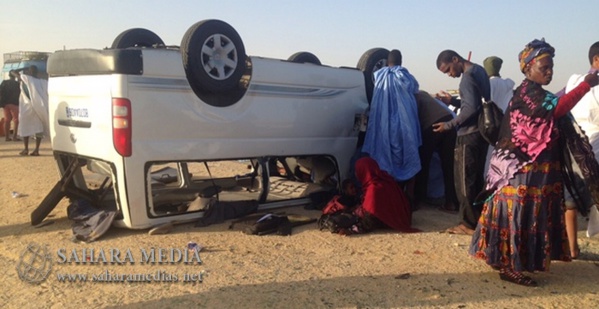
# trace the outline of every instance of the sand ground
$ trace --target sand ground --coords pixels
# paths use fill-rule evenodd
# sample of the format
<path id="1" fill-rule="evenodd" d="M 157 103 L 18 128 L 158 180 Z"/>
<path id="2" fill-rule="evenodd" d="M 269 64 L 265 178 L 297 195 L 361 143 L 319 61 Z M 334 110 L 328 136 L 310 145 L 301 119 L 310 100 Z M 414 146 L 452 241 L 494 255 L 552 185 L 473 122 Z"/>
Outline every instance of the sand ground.
<path id="1" fill-rule="evenodd" d="M 500 281 L 497 274 L 482 262 L 469 257 L 466 252 L 471 237 L 438 233 L 456 223 L 457 217 L 426 205 L 414 213 L 413 225 L 424 232 L 416 234 L 401 234 L 383 231 L 365 235 L 345 237 L 318 230 L 316 223 L 295 228 L 291 236 L 251 236 L 235 230 L 228 230 L 228 222 L 199 229 L 191 224 L 178 225 L 170 234 L 150 236 L 146 230 L 130 230 L 114 228 L 96 242 L 86 244 L 72 242 L 71 222 L 66 216 L 67 200 L 63 200 L 50 215 L 53 224 L 39 228 L 30 226 L 30 214 L 59 179 L 48 141 L 43 142 L 40 157 L 18 156 L 22 143 L 0 141 L 0 276 L 0 308 L 177 308 L 181 307 L 230 308 L 596 308 L 599 303 L 599 237 L 585 238 L 586 220 L 580 217 L 579 240 L 583 254 L 581 259 L 569 263 L 553 262 L 551 271 L 531 275 L 539 281 L 539 287 L 529 288 Z M 46 247 L 53 261 L 52 270 L 45 282 L 35 285 L 21 280 L 17 273 L 17 265 L 24 250 L 33 243 Z M 169 263 L 155 264 L 140 263 L 142 249 L 184 249 L 190 240 L 205 247 L 200 253 L 202 264 Z M 118 249 L 123 253 L 130 249 L 135 263 L 113 264 L 60 263 L 59 250 L 68 253 L 91 249 L 97 252 Z M 109 274 L 118 281 L 117 275 L 148 274 L 159 279 L 148 282 L 59 282 L 59 274 L 84 274 L 101 279 Z M 296 207 L 284 209 L 285 213 L 302 214 L 317 218 L 320 212 Z M 183 278 L 192 279 L 201 275 L 203 282 L 183 282 Z M 22 193 L 24 197 L 12 198 L 11 191 Z"/>

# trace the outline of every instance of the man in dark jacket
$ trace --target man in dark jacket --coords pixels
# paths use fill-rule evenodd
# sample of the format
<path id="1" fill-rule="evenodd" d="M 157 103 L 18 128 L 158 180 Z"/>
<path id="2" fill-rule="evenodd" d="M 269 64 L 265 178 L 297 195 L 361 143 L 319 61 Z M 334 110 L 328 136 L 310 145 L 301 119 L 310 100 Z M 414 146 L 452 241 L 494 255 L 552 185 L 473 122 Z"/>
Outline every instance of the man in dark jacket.
<path id="1" fill-rule="evenodd" d="M 481 211 L 480 207 L 472 206 L 478 193 L 482 191 L 484 184 L 484 167 L 488 145 L 481 135 L 478 128 L 478 120 L 482 107 L 483 99 L 490 99 L 490 85 L 488 76 L 483 67 L 465 59 L 453 50 L 445 50 L 440 53 L 437 59 L 437 68 L 443 73 L 454 78 L 461 77 L 459 88 L 460 99 L 454 98 L 444 91 L 436 96 L 446 104 L 450 104 L 460 108 L 457 117 L 449 121 L 437 123 L 433 125 L 434 132 L 442 132 L 457 128 L 457 136 L 456 140 L 454 174 L 457 194 L 460 205 L 459 210 L 460 224 L 447 230 L 448 233 L 465 234 L 472 235 L 477 224 Z"/>

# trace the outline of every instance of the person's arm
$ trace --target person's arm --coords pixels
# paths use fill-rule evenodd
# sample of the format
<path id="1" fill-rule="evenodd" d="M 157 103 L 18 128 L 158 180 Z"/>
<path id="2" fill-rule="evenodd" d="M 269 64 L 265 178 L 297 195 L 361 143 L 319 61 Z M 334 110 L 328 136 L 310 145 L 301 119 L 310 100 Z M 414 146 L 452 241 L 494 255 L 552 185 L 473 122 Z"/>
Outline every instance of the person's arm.
<path id="1" fill-rule="evenodd" d="M 453 129 L 457 127 L 468 120 L 472 117 L 476 115 L 478 111 L 477 106 L 480 101 L 480 95 L 478 91 L 478 87 L 474 79 L 471 75 L 464 75 L 462 80 L 460 84 L 460 93 L 461 99 L 459 103 L 460 107 L 460 113 L 453 119 L 445 123 L 445 130 Z"/>
<path id="2" fill-rule="evenodd" d="M 441 91 L 435 95 L 435 98 L 439 100 L 445 104 L 447 106 L 452 105 L 458 108 L 460 108 L 461 102 L 461 100 L 454 97 L 445 91 Z"/>
<path id="3" fill-rule="evenodd" d="M 554 114 L 554 118 L 559 118 L 567 114 L 590 89 L 591 87 L 587 82 L 583 81 L 576 87 L 566 94 L 562 95 L 559 99 Z"/>
<path id="4" fill-rule="evenodd" d="M 554 118 L 559 118 L 567 114 L 580 100 L 590 89 L 598 84 L 599 78 L 596 73 L 592 73 L 586 75 L 583 81 L 576 87 L 566 94 L 560 97 L 557 104 L 556 109 L 554 113 Z"/>

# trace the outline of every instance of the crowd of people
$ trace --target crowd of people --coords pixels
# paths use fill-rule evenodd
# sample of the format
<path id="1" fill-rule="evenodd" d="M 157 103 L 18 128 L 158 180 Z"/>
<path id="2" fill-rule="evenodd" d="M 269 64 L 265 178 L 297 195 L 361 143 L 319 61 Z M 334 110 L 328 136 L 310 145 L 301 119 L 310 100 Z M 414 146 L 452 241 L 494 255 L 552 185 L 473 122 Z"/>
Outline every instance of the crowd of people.
<path id="1" fill-rule="evenodd" d="M 523 272 L 547 271 L 551 260 L 569 261 L 578 258 L 580 250 L 576 241 L 576 218 L 579 212 L 585 214 L 599 203 L 599 167 L 596 158 L 599 153 L 599 96 L 597 92 L 599 64 L 599 42 L 592 45 L 589 51 L 590 70 L 586 73 L 573 75 L 563 91 L 554 94 L 544 89 L 552 80 L 554 48 L 542 39 L 534 39 L 518 54 L 518 62 L 525 79 L 518 85 L 499 74 L 504 60 L 494 56 L 485 59 L 482 66 L 465 59 L 454 50 L 443 50 L 438 56 L 436 65 L 440 72 L 454 78 L 460 78 L 458 99 L 443 91 L 433 96 L 419 89 L 418 82 L 402 64 L 401 51 L 391 50 L 386 67 L 375 72 L 373 93 L 365 139 L 354 168 L 358 187 L 363 190 L 361 202 L 351 208 L 360 219 L 374 217 L 381 227 L 391 228 L 401 232 L 418 232 L 411 224 L 412 211 L 418 208 L 413 206 L 426 199 L 428 178 L 432 153 L 437 152 L 441 159 L 444 180 L 445 202 L 439 207 L 445 211 L 458 211 L 458 223 L 443 232 L 472 236 L 469 255 L 485 262 L 499 273 L 500 279 L 525 286 L 536 286 L 537 282 Z M 498 141 L 490 146 L 479 132 L 478 119 L 485 101 L 494 101 L 504 112 Z M 450 105 L 458 108 L 457 114 L 449 109 Z M 363 228 L 354 232 L 366 232 Z"/>
<path id="2" fill-rule="evenodd" d="M 18 142 L 22 141 L 24 149 L 18 154 L 22 156 L 39 156 L 39 150 L 41 142 L 44 136 L 48 135 L 48 99 L 47 80 L 42 78 L 38 77 L 38 70 L 36 66 L 30 66 L 30 67 L 18 70 L 11 70 L 9 73 L 9 79 L 3 81 L 0 85 L 0 107 L 3 108 L 4 114 L 2 130 L 7 142 L 14 141 Z M 29 152 L 29 142 L 30 138 L 35 139 L 35 147 L 33 151 Z"/>

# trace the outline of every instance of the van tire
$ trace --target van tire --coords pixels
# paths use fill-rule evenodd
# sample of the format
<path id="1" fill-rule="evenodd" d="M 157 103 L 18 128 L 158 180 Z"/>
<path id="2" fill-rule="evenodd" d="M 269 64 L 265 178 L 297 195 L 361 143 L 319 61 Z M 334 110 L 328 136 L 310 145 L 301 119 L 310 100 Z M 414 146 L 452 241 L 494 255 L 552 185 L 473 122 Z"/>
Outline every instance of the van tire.
<path id="1" fill-rule="evenodd" d="M 387 66 L 387 58 L 390 51 L 384 48 L 372 48 L 364 53 L 359 60 L 357 67 L 360 70 L 364 73 L 366 93 L 368 102 L 371 103 L 373 93 L 374 85 L 374 72 L 383 67 Z"/>
<path id="2" fill-rule="evenodd" d="M 218 20 L 205 20 L 195 24 L 189 28 L 183 37 L 180 47 L 184 69 L 190 86 L 200 98 L 212 94 L 221 94 L 238 88 L 246 67 L 246 58 L 244 45 L 239 35 L 234 28 L 225 22 Z M 218 41 L 221 46 L 214 46 Z M 229 61 L 221 61 L 224 57 Z"/>
<path id="3" fill-rule="evenodd" d="M 125 31 L 118 35 L 113 42 L 111 48 L 114 49 L 122 49 L 132 47 L 151 47 L 159 45 L 165 46 L 162 40 L 158 35 L 151 31 L 146 29 L 140 28 L 133 28 Z"/>
<path id="4" fill-rule="evenodd" d="M 321 63 L 317 56 L 309 52 L 298 52 L 288 57 L 288 61 L 299 63 L 310 63 L 318 65 L 321 65 Z"/>
<path id="5" fill-rule="evenodd" d="M 58 181 L 47 196 L 44 198 L 40 204 L 31 214 L 31 224 L 34 226 L 40 224 L 47 216 L 56 206 L 66 194 L 62 189 L 63 183 L 62 181 Z"/>

